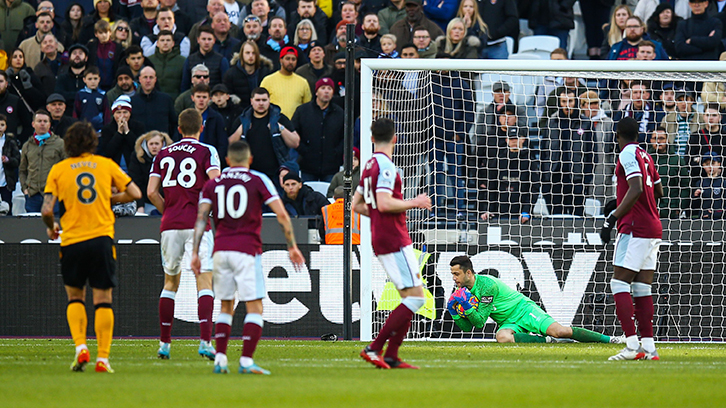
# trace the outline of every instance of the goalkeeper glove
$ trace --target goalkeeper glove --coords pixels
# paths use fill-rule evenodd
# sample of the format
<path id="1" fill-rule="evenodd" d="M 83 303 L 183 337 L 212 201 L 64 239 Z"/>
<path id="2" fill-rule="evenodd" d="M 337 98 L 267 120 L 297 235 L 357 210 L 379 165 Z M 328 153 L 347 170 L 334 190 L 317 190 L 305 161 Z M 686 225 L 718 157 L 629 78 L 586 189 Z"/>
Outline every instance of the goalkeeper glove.
<path id="1" fill-rule="evenodd" d="M 462 307 L 465 312 L 469 310 L 473 307 L 469 301 L 471 294 L 467 288 L 459 288 L 452 295 L 455 301 Z"/>
<path id="2" fill-rule="evenodd" d="M 460 318 L 455 308 L 456 300 L 454 299 L 454 295 L 452 294 L 447 304 L 447 310 L 454 320 Z"/>
<path id="3" fill-rule="evenodd" d="M 617 221 L 617 217 L 615 215 L 615 210 L 612 210 L 607 217 L 601 229 L 600 234 L 601 239 L 604 245 L 605 244 L 609 243 L 611 239 L 611 231 L 615 226 Z"/>

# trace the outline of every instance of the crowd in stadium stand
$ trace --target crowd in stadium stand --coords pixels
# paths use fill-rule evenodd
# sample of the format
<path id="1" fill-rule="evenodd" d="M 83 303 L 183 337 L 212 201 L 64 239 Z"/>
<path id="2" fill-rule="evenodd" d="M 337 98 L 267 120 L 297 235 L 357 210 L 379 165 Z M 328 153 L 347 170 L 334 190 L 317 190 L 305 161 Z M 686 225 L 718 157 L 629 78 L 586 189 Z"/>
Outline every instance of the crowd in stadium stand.
<path id="1" fill-rule="evenodd" d="M 0 141 L 2 160 L 0 171 L 0 211 L 10 213 L 17 181 L 28 212 L 37 211 L 48 167 L 62 158 L 64 131 L 76 120 L 89 120 L 100 135 L 99 154 L 112 158 L 143 187 L 151 161 L 160 148 L 180 138 L 176 121 L 181 110 L 193 107 L 201 112 L 206 123 L 200 140 L 216 147 L 223 161 L 229 141 L 245 138 L 251 145 L 255 159 L 251 167 L 268 175 L 282 192 L 283 179 L 330 182 L 343 164 L 345 69 L 360 70 L 360 58 L 400 58 L 503 59 L 509 56 L 508 38 L 519 39 L 523 27 L 535 35 L 556 36 L 560 46 L 548 56 L 552 59 L 572 59 L 571 30 L 575 28 L 575 7 L 581 11 L 587 58 L 617 60 L 724 60 L 726 1 L 682 0 L 573 1 L 569 0 L 241 0 L 1 0 L 0 7 Z M 408 135 L 434 128 L 435 150 L 427 160 L 437 163 L 435 198 L 437 207 L 453 206 L 455 212 L 470 210 L 480 219 L 511 215 L 527 223 L 541 191 L 551 214 L 583 215 L 586 197 L 595 197 L 603 204 L 614 196 L 611 181 L 615 165 L 615 132 L 618 119 L 628 115 L 641 122 L 641 142 L 655 157 L 666 195 L 661 205 L 661 217 L 722 218 L 724 203 L 721 170 L 726 101 L 725 83 L 686 83 L 548 77 L 535 91 L 535 108 L 516 105 L 510 98 L 510 84 L 501 81 L 491 85 L 491 104 L 476 103 L 473 77 L 464 73 L 438 72 L 431 76 L 431 99 L 417 97 L 416 85 L 423 77 L 403 75 L 379 79 L 383 93 L 397 93 L 393 100 L 383 94 L 374 96 L 374 117 L 384 114 L 386 103 L 397 103 L 423 115 L 431 108 L 434 124 L 407 122 Z M 346 23 L 355 23 L 356 66 L 345 67 Z M 138 213 L 154 211 L 146 197 L 134 204 Z M 474 209 L 469 204 L 469 189 L 479 190 Z M 360 143 L 360 121 L 356 118 L 356 146 Z M 354 113 L 361 114 L 357 100 Z M 50 129 L 42 122 L 49 117 Z"/>

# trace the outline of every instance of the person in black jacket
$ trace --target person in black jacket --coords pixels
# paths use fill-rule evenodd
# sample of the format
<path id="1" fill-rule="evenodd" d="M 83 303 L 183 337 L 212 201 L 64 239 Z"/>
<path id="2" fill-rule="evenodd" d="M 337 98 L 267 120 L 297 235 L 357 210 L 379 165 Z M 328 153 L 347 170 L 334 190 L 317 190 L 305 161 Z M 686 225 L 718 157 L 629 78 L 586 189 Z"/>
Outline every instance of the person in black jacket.
<path id="1" fill-rule="evenodd" d="M 300 137 L 300 145 L 296 148 L 300 156 L 299 162 L 303 181 L 323 181 L 330 182 L 335 174 L 339 171 L 343 161 L 344 112 L 339 106 L 331 103 L 334 91 L 334 84 L 331 78 L 323 78 L 316 82 L 315 99 L 298 107 L 293 115 L 292 122 Z"/>
<path id="2" fill-rule="evenodd" d="M 9 83 L 8 74 L 4 71 L 0 70 L 0 113 L 4 114 L 7 118 L 7 126 L 6 133 L 15 136 L 21 147 L 33 133 L 33 129 L 31 125 L 32 119 L 32 114 L 28 111 L 20 100 L 18 96 L 12 94 L 8 91 Z M 19 134 L 17 129 L 22 126 L 23 132 Z"/>
<path id="3" fill-rule="evenodd" d="M 325 46 L 327 43 L 327 27 L 328 19 L 326 15 L 316 4 L 316 0 L 299 0 L 297 3 L 297 9 L 286 19 L 288 23 L 287 30 L 288 33 L 295 33 L 298 23 L 304 19 L 309 19 L 312 23 L 315 29 L 317 35 L 317 39 L 316 43 Z"/>
<path id="4" fill-rule="evenodd" d="M 232 126 L 234 122 L 241 113 L 243 109 L 240 105 L 240 98 L 235 95 L 230 95 L 227 87 L 223 84 L 217 84 L 211 91 L 211 102 L 210 106 L 220 114 L 224 118 L 225 128 L 225 135 L 233 134 Z"/>
<path id="5" fill-rule="evenodd" d="M 675 41 L 676 57 L 683 60 L 718 60 L 721 45 L 722 31 L 722 23 L 717 17 L 709 17 L 706 12 L 708 4 L 708 0 L 689 0 L 689 5 L 693 15 L 689 18 L 680 22 L 677 27 Z"/>
<path id="6" fill-rule="evenodd" d="M 155 70 L 151 67 L 145 67 L 141 69 L 139 77 L 140 87 L 131 99 L 132 104 L 134 108 L 133 118 L 143 123 L 145 127 L 145 131 L 156 130 L 169 134 L 174 134 L 177 127 L 177 115 L 174 108 L 174 103 L 170 96 L 155 89 L 156 81 L 156 75 Z"/>
<path id="7" fill-rule="evenodd" d="M 488 45 L 482 52 L 482 58 L 497 59 L 507 59 L 508 55 L 505 38 L 504 37 L 509 36 L 513 38 L 518 38 L 519 34 L 519 14 L 517 10 L 517 4 L 515 0 L 500 0 L 496 1 L 484 0 L 478 0 L 479 12 L 489 30 L 489 40 Z M 515 48 L 517 43 L 515 40 Z"/>
<path id="8" fill-rule="evenodd" d="M 190 54 L 184 65 L 181 88 L 182 92 L 191 88 L 191 70 L 195 65 L 202 64 L 208 67 L 210 72 L 210 85 L 213 86 L 222 82 L 222 78 L 229 68 L 229 61 L 222 55 L 213 50 L 216 39 L 213 29 L 208 26 L 202 26 L 196 39 L 199 45 L 198 51 Z"/>
<path id="9" fill-rule="evenodd" d="M 570 30 L 574 28 L 574 14 L 573 7 L 576 0 L 533 0 L 529 10 L 529 26 L 533 31 L 534 35 L 551 35 L 559 38 L 561 48 L 567 49 L 567 42 Z"/>
<path id="10" fill-rule="evenodd" d="M 260 85 L 263 78 L 273 72 L 273 63 L 267 58 L 260 55 L 259 49 L 256 43 L 252 41 L 247 41 L 241 45 L 239 53 L 234 54 L 230 64 L 230 68 L 225 74 L 223 78 L 223 83 L 231 94 L 238 96 L 243 109 L 250 106 L 251 91 Z"/>
<path id="11" fill-rule="evenodd" d="M 4 185 L 0 185 L 0 200 L 9 204 L 8 216 L 12 214 L 12 194 L 16 187 L 17 179 L 17 171 L 20 163 L 21 155 L 16 139 L 12 135 L 5 133 L 8 121 L 6 115 L 0 114 L 0 180 L 2 180 L 4 174 Z"/>
<path id="12" fill-rule="evenodd" d="M 209 85 L 205 84 L 197 84 L 192 89 L 191 98 L 195 108 L 202 116 L 204 125 L 199 138 L 200 142 L 210 145 L 216 148 L 220 159 L 224 166 L 229 143 L 225 127 L 225 121 L 221 114 L 214 110 L 209 108 L 211 97 L 211 93 Z M 180 140 L 182 135 L 177 132 L 175 139 Z"/>
<path id="13" fill-rule="evenodd" d="M 103 127 L 99 141 L 98 153 L 104 156 L 112 159 L 124 169 L 127 169 L 131 157 L 134 153 L 135 145 L 137 138 L 145 132 L 143 123 L 131 118 L 132 111 L 131 98 L 125 95 L 118 97 L 112 106 L 113 120 Z"/>
<path id="14" fill-rule="evenodd" d="M 322 216 L 322 207 L 326 206 L 331 203 L 325 196 L 308 186 L 303 184 L 299 176 L 294 172 L 288 172 L 283 178 L 283 187 L 285 193 L 282 198 L 285 208 L 291 217 L 310 216 Z"/>
<path id="15" fill-rule="evenodd" d="M 83 81 L 83 73 L 87 67 L 88 55 L 88 50 L 84 45 L 76 44 L 69 49 L 69 65 L 62 66 L 55 85 L 55 92 L 63 95 L 66 101 L 74 101 L 76 94 L 86 85 Z"/>
<path id="16" fill-rule="evenodd" d="M 652 15 L 647 21 L 647 31 L 652 40 L 658 41 L 663 47 L 670 57 L 676 55 L 675 44 L 676 29 L 678 25 L 683 19 L 675 13 L 672 5 L 666 1 L 658 5 Z"/>

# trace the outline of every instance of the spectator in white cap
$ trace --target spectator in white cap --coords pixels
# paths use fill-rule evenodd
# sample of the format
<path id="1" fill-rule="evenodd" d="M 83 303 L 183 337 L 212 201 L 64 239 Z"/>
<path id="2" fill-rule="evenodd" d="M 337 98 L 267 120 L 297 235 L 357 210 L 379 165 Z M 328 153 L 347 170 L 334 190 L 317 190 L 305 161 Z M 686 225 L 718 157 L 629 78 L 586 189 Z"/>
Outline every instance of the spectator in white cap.
<path id="1" fill-rule="evenodd" d="M 145 133 L 144 125 L 140 122 L 131 118 L 132 106 L 130 97 L 126 95 L 120 95 L 112 105 L 112 121 L 102 129 L 101 137 L 99 141 L 99 154 L 111 158 L 126 171 L 131 155 L 135 154 L 135 144 L 138 137 Z"/>

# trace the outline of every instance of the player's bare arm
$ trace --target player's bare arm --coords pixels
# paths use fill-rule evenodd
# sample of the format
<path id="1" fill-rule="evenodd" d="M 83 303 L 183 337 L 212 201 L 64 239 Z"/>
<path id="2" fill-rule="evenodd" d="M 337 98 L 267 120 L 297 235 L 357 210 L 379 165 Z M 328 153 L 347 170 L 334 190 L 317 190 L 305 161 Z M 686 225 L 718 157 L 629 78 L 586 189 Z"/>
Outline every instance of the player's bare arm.
<path id="1" fill-rule="evenodd" d="M 242 136 L 242 133 L 243 129 L 241 124 L 235 131 L 233 134 L 228 137 L 228 140 L 230 144 L 232 143 L 240 140 Z"/>
<path id="2" fill-rule="evenodd" d="M 364 216 L 370 216 L 369 209 L 364 200 L 363 195 L 356 191 L 353 198 L 352 207 L 354 212 Z"/>
<path id="3" fill-rule="evenodd" d="M 272 211 L 276 214 L 278 222 L 283 230 L 285 236 L 290 257 L 291 260 L 296 269 L 305 264 L 304 258 L 297 246 L 295 241 L 293 229 L 289 215 L 285 209 L 280 199 L 277 199 L 268 204 L 268 205 Z"/>
<path id="4" fill-rule="evenodd" d="M 210 180 L 213 179 L 214 179 L 220 176 L 221 172 L 219 169 L 209 169 L 211 170 L 207 171 L 207 175 Z"/>
<path id="5" fill-rule="evenodd" d="M 126 187 L 125 191 L 112 194 L 111 199 L 111 204 L 127 203 L 136 200 L 140 199 L 142 196 L 140 188 L 132 181 Z"/>
<path id="6" fill-rule="evenodd" d="M 164 210 L 165 203 L 164 198 L 159 192 L 160 182 L 160 177 L 150 176 L 147 187 L 147 195 L 149 199 L 159 212 L 163 214 Z"/>
<path id="7" fill-rule="evenodd" d="M 664 194 L 661 182 L 657 182 L 654 187 L 654 197 L 657 201 L 658 200 L 664 196 Z"/>
<path id="8" fill-rule="evenodd" d="M 620 204 L 616 209 L 614 214 L 616 218 L 620 219 L 629 212 L 638 200 L 643 191 L 643 179 L 639 176 L 635 176 L 628 179 L 628 185 L 629 187 L 627 192 Z"/>
<path id="9" fill-rule="evenodd" d="M 421 208 L 429 210 L 432 208 L 431 199 L 425 194 L 421 194 L 411 200 L 394 199 L 391 193 L 383 192 L 376 192 L 376 204 L 379 211 L 386 213 L 401 213 L 413 208 Z"/>
<path id="10" fill-rule="evenodd" d="M 191 264 L 191 268 L 196 276 L 200 275 L 201 271 L 201 261 L 198 255 L 201 241 L 202 238 L 207 226 L 209 214 L 212 207 L 212 203 L 200 203 L 198 209 L 197 219 L 195 223 L 193 241 Z"/>
<path id="11" fill-rule="evenodd" d="M 57 199 L 53 194 L 44 194 L 44 199 L 41 210 L 42 219 L 47 227 L 47 234 L 50 239 L 57 239 L 59 235 L 60 228 L 59 224 L 55 221 L 53 209 Z"/>

